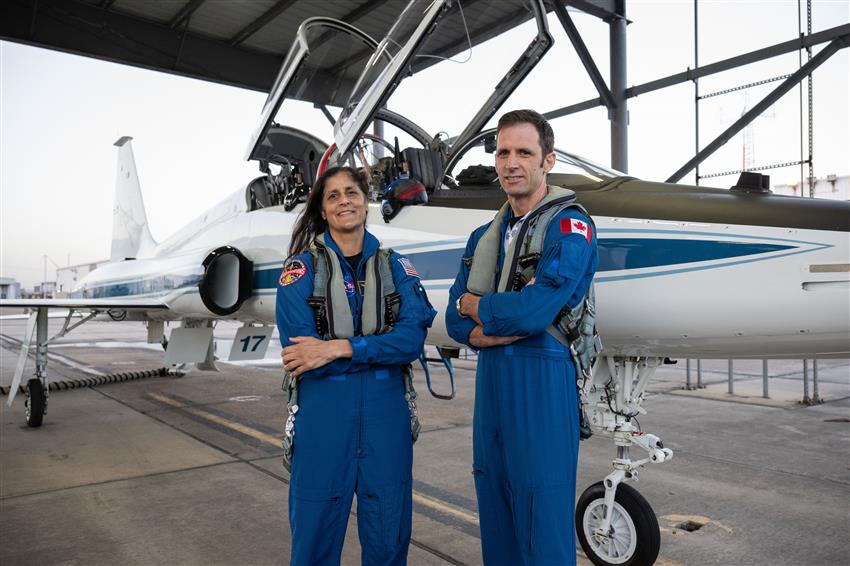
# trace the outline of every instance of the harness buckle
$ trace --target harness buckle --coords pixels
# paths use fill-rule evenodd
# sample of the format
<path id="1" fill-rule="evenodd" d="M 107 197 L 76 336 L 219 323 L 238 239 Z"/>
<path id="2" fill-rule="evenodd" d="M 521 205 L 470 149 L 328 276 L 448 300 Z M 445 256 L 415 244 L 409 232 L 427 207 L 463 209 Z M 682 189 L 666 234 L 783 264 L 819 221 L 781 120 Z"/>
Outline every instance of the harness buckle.
<path id="1" fill-rule="evenodd" d="M 326 299 L 322 297 L 311 296 L 307 298 L 307 302 L 313 311 L 316 325 L 317 331 L 320 336 L 326 336 L 329 331 L 327 316 Z"/>

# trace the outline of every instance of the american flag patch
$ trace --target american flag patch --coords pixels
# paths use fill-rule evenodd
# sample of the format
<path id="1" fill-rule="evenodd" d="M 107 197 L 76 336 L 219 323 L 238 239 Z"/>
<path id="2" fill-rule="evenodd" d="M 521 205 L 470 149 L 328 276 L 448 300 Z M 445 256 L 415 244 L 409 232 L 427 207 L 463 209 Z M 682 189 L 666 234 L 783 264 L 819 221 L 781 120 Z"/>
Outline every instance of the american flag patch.
<path id="1" fill-rule="evenodd" d="M 412 276 L 419 278 L 420 276 L 410 260 L 405 257 L 402 257 L 398 260 L 407 275 Z"/>

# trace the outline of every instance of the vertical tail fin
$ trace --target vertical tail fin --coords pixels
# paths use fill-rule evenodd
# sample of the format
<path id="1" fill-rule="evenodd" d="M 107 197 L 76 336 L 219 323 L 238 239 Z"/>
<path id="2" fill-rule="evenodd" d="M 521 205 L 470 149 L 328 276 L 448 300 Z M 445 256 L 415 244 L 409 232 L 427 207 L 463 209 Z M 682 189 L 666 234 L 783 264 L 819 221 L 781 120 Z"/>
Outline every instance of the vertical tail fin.
<path id="1" fill-rule="evenodd" d="M 118 148 L 118 157 L 113 216 L 113 234 L 110 261 L 116 261 L 143 256 L 151 253 L 156 245 L 149 230 L 131 143 L 132 137 L 123 136 L 113 144 Z"/>

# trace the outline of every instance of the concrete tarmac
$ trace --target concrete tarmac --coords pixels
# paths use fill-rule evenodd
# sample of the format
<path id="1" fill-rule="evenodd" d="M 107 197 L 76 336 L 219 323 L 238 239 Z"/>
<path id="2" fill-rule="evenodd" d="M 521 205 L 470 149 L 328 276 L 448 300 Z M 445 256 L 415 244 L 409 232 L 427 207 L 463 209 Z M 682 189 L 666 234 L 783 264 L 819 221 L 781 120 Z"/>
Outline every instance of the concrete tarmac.
<path id="1" fill-rule="evenodd" d="M 269 366 L 239 366 L 221 363 L 219 373 L 191 371 L 182 377 L 158 377 L 50 392 L 48 414 L 38 430 L 25 426 L 22 395 L 9 408 L 0 400 L 0 564 L 278 564 L 288 562 L 290 542 L 287 518 L 287 475 L 280 464 L 284 401 L 273 351 Z M 801 361 L 770 361 L 769 399 L 762 399 L 761 361 L 735 361 L 734 395 L 729 395 L 725 361 L 702 361 L 704 389 L 687 391 L 683 361 L 657 371 L 640 425 L 676 452 L 672 462 L 644 467 L 636 487 L 653 506 L 663 533 L 659 564 L 850 564 L 850 361 L 819 361 L 820 405 L 802 405 Z M 477 509 L 471 473 L 471 428 L 475 361 L 456 361 L 457 399 L 446 403 L 428 396 L 421 370 L 416 375 L 423 431 L 414 451 L 414 525 L 409 564 L 481 564 Z M 138 323 L 93 323 L 88 323 L 51 346 L 50 380 L 72 384 L 96 374 L 124 374 L 163 367 L 162 353 L 144 343 L 144 328 Z M 582 444 L 577 495 L 611 471 L 612 441 L 597 435 Z M 25 321 L 0 319 L 0 386 L 10 382 Z M 359 564 L 355 507 L 349 521 L 343 564 Z M 443 392 L 449 387 L 445 369 L 431 364 L 432 382 Z M 232 337 L 237 326 L 221 324 L 215 334 Z M 590 563 L 579 553 L 579 564 Z"/>

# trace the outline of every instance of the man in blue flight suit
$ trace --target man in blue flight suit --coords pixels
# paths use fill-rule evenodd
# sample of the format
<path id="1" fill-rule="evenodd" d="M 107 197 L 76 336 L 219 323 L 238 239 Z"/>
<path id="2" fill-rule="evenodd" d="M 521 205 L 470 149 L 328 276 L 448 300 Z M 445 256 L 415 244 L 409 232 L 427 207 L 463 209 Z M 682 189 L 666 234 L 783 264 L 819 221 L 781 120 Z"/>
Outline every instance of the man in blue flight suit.
<path id="1" fill-rule="evenodd" d="M 554 336 L 552 324 L 565 307 L 575 308 L 585 298 L 598 262 L 594 224 L 572 202 L 569 191 L 547 186 L 546 176 L 555 164 L 554 133 L 544 117 L 530 109 L 506 113 L 498 122 L 495 160 L 498 177 L 508 201 L 494 220 L 471 233 L 459 273 L 450 291 L 446 320 L 447 329 L 452 338 L 479 350 L 473 430 L 473 471 L 479 510 L 482 550 L 485 564 L 575 564 L 575 543 L 573 519 L 579 432 L 578 398 L 575 368 L 568 348 Z M 514 274 L 520 271 L 522 245 L 535 236 L 544 239 L 532 278 L 519 284 Z M 544 208 L 551 212 L 547 222 L 538 221 Z"/>
<path id="2" fill-rule="evenodd" d="M 436 313 L 428 301 L 415 269 L 403 255 L 379 249 L 379 241 L 365 229 L 367 205 L 364 186 L 354 170 L 342 169 L 320 178 L 308 204 L 304 217 L 323 215 L 329 228 L 322 233 L 310 235 L 314 246 L 286 260 L 277 293 L 276 317 L 281 339 L 285 369 L 297 380 L 298 406 L 289 416 L 295 421 L 289 499 L 289 517 L 292 534 L 291 564 L 339 564 L 348 519 L 354 493 L 358 501 L 358 527 L 363 565 L 400 565 L 406 563 L 412 520 L 412 420 L 402 368 L 420 355 L 427 331 Z M 316 281 L 326 281 L 325 318 L 312 307 L 322 286 Z M 390 301 L 398 305 L 390 319 L 370 311 L 388 307 Z"/>

